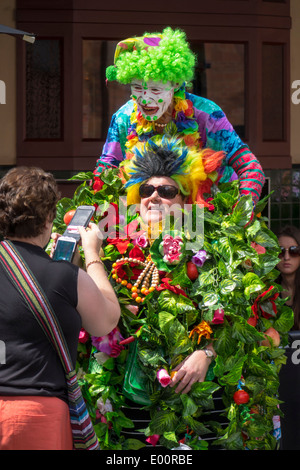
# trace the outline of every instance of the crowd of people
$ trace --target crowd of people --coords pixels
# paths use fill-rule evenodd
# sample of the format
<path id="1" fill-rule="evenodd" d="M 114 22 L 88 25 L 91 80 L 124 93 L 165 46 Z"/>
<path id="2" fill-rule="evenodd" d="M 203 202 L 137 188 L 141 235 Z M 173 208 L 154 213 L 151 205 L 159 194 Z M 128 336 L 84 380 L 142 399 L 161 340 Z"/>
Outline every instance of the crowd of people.
<path id="1" fill-rule="evenodd" d="M 0 181 L 0 233 L 4 238 L 0 250 L 1 301 L 0 308 L 0 338 L 6 345 L 5 364 L 0 364 L 0 449 L 29 449 L 70 450 L 74 448 L 65 374 L 59 357 L 41 327 L 32 314 L 30 296 L 27 302 L 18 294 L 25 291 L 23 278 L 8 273 L 6 269 L 6 252 L 16 253 L 51 305 L 67 343 L 74 369 L 76 365 L 79 333 L 84 329 L 91 337 L 100 338 L 108 335 L 117 328 L 121 317 L 120 302 L 100 256 L 103 238 L 96 223 L 90 223 L 87 229 L 79 228 L 85 268 L 66 261 L 55 261 L 44 251 L 52 234 L 59 195 L 54 177 L 40 169 L 19 167 L 9 171 Z M 109 168 L 117 168 L 124 182 L 128 206 L 137 204 L 144 226 L 161 225 L 175 206 L 179 208 L 177 215 L 181 217 L 185 204 L 199 205 L 208 209 L 221 184 L 238 181 L 239 197 L 236 205 L 245 195 L 251 206 L 248 220 L 237 228 L 245 231 L 251 214 L 260 198 L 264 177 L 260 163 L 238 136 L 222 111 L 215 103 L 187 92 L 187 84 L 193 77 L 195 59 L 183 31 L 167 28 L 161 33 L 146 33 L 141 37 L 125 39 L 117 45 L 114 62 L 107 70 L 107 79 L 131 86 L 131 99 L 113 116 L 107 139 L 95 170 L 95 178 L 99 178 Z M 300 320 L 299 303 L 300 231 L 288 226 L 278 236 L 280 278 L 276 281 L 282 286 L 281 297 L 293 310 L 295 319 L 293 329 L 298 330 Z M 188 395 L 194 385 L 205 381 L 211 365 L 222 352 L 216 351 L 210 337 L 200 333 L 206 340 L 203 348 L 186 349 L 187 354 L 178 354 L 168 385 L 179 395 Z M 157 288 L 161 275 L 154 262 L 150 260 L 153 283 Z M 200 331 L 198 325 L 192 329 L 190 344 Z M 136 395 L 129 397 L 139 405 L 141 400 Z M 137 289 L 133 293 L 150 291 L 148 282 L 143 291 Z M 200 273 L 202 264 L 198 262 L 196 271 L 196 278 Z M 239 389 L 244 385 L 241 377 Z"/>

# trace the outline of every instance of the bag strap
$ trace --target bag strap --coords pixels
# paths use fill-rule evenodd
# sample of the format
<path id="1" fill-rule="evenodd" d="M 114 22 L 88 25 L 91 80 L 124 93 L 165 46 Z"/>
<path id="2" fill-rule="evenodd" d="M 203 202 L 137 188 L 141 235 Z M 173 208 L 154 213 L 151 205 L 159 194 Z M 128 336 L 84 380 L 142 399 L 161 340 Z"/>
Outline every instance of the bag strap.
<path id="1" fill-rule="evenodd" d="M 72 362 L 67 344 L 64 337 L 61 327 L 51 306 L 45 294 L 25 262 L 12 243 L 8 240 L 0 242 L 0 261 L 11 281 L 18 291 L 38 322 L 47 337 L 60 357 L 66 375 L 69 375 L 73 370 Z"/>

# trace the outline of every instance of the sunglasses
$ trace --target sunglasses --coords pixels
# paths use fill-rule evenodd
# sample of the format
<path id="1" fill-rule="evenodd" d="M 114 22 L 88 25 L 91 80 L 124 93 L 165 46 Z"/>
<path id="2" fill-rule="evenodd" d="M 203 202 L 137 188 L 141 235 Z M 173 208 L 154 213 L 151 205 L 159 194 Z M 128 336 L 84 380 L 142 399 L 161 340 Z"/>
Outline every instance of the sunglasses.
<path id="1" fill-rule="evenodd" d="M 161 198 L 168 199 L 173 199 L 178 193 L 179 195 L 179 190 L 177 187 L 170 185 L 165 185 L 155 186 L 147 184 L 142 184 L 139 189 L 139 195 L 141 198 L 145 198 L 149 197 L 153 194 L 156 189 L 158 194 Z"/>
<path id="2" fill-rule="evenodd" d="M 288 248 L 280 247 L 281 251 L 280 255 L 279 253 L 279 258 L 283 258 L 285 255 L 286 251 L 288 252 L 291 257 L 295 257 L 300 255 L 300 246 L 291 246 Z"/>

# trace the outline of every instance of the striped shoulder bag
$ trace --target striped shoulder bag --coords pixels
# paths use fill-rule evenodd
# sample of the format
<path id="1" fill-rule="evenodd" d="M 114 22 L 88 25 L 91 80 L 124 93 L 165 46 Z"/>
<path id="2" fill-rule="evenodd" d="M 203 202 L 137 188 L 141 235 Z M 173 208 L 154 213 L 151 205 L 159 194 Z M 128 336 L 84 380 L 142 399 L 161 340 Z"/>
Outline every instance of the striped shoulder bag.
<path id="1" fill-rule="evenodd" d="M 0 243 L 0 262 L 12 283 L 21 295 L 26 304 L 31 311 L 54 348 L 57 352 L 61 360 L 65 372 L 67 385 L 69 406 L 74 450 L 100 450 L 98 440 L 92 425 L 92 423 L 78 384 L 76 372 L 73 368 L 67 344 L 60 326 L 55 314 L 46 296 L 23 259 L 12 243 L 6 240 Z"/>

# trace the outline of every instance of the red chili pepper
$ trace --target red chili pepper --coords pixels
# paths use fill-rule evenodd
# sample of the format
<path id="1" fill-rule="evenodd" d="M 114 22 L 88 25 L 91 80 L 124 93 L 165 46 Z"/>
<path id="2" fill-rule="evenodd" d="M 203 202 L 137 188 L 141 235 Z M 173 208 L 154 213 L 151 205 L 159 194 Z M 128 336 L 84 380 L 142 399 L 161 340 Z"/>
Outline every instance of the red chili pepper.
<path id="1" fill-rule="evenodd" d="M 133 340 L 134 342 L 136 338 L 133 336 L 131 336 L 119 342 L 119 345 L 126 345 L 133 342 Z"/>
<path id="2" fill-rule="evenodd" d="M 135 341 L 136 339 L 136 337 L 135 336 L 131 336 L 119 342 L 119 345 L 126 345 L 131 343 Z M 143 328 L 144 325 L 142 325 L 136 330 L 135 335 L 136 335 L 141 328 Z"/>

